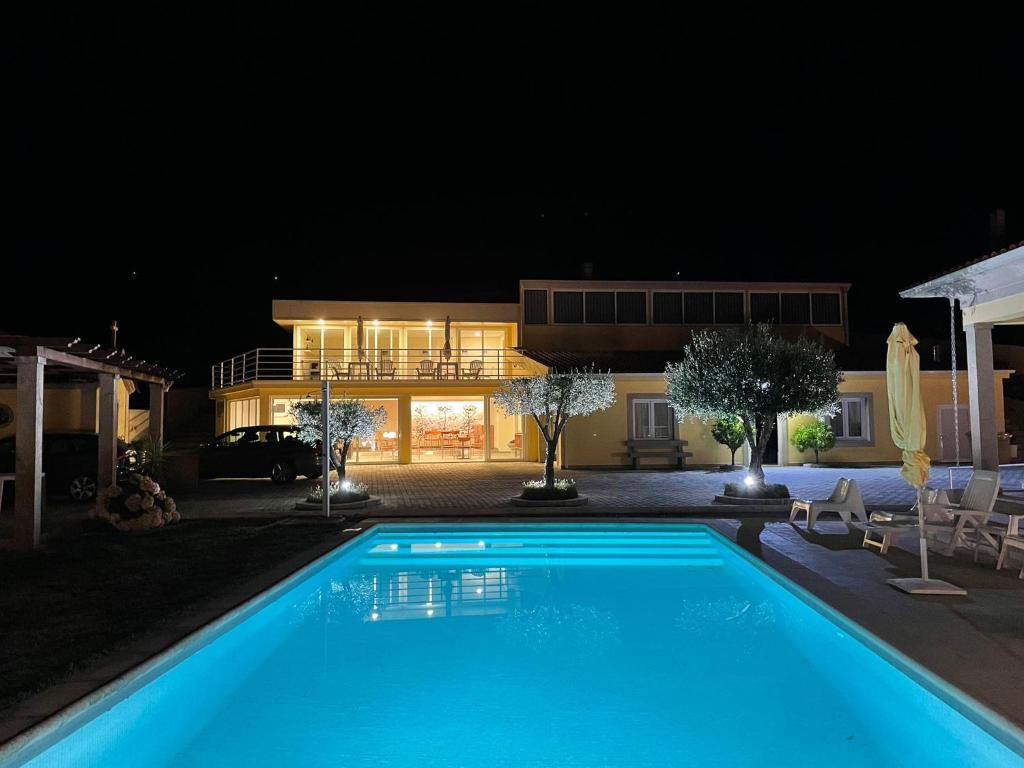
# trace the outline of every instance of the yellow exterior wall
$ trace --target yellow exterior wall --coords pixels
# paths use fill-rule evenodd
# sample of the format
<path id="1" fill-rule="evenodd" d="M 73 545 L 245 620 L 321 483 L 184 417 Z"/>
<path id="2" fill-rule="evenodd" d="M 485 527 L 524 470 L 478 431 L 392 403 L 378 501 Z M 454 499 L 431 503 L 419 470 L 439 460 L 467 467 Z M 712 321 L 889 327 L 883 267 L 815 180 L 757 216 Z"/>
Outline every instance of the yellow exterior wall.
<path id="1" fill-rule="evenodd" d="M 841 393 L 858 394 L 869 393 L 872 397 L 871 445 L 840 445 L 820 456 L 823 463 L 856 463 L 899 462 L 902 454 L 892 441 L 889 426 L 888 399 L 884 372 L 848 372 L 840 389 Z M 949 373 L 928 371 L 921 374 L 921 388 L 927 421 L 926 453 L 937 461 L 941 455 L 939 433 L 939 407 L 952 404 L 951 379 Z M 996 372 L 996 424 L 1000 432 L 1005 429 L 1003 394 L 1003 382 L 1009 375 L 1004 372 Z M 961 406 L 967 406 L 970 401 L 967 372 L 959 372 L 958 377 L 958 399 Z M 788 464 L 799 464 L 813 461 L 813 452 L 801 453 L 794 446 L 788 445 Z M 797 416 L 789 419 L 787 426 L 790 437 L 796 427 L 810 420 L 811 416 Z"/>
<path id="2" fill-rule="evenodd" d="M 45 432 L 96 432 L 98 428 L 98 396 L 96 384 L 79 384 L 81 385 L 50 386 L 44 388 L 43 428 Z M 0 427 L 0 437 L 14 434 L 17 415 L 17 390 L 13 387 L 0 389 L 0 403 L 10 407 L 14 415 L 14 419 L 4 427 Z M 127 390 L 123 381 L 119 381 L 118 394 L 118 436 L 122 438 L 126 435 L 129 421 L 129 407 Z"/>
<path id="3" fill-rule="evenodd" d="M 575 418 L 569 422 L 564 435 L 563 460 L 567 467 L 629 467 L 631 463 L 625 443 L 629 437 L 629 395 L 665 395 L 665 382 L 662 375 L 615 375 L 616 401 L 610 409 L 585 417 Z M 696 419 L 688 418 L 677 426 L 677 439 L 688 441 L 685 450 L 694 454 L 686 459 L 687 463 L 713 465 L 728 463 L 730 458 L 728 449 L 714 441 L 710 434 L 710 426 Z M 641 466 L 670 466 L 672 460 L 653 457 L 641 460 Z"/>

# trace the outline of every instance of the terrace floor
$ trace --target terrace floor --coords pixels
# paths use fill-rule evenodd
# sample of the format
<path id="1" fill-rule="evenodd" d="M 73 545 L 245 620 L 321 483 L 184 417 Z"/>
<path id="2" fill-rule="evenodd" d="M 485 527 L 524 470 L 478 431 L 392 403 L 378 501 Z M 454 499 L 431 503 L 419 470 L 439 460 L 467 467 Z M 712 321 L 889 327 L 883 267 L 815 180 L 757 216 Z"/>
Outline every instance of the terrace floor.
<path id="1" fill-rule="evenodd" d="M 349 477 L 368 483 L 373 494 L 381 497 L 383 506 L 374 512 L 375 516 L 420 514 L 463 514 L 467 509 L 479 514 L 509 514 L 509 497 L 517 494 L 521 480 L 539 477 L 543 471 L 538 464 L 519 462 L 497 463 L 349 466 Z M 668 514 L 687 513 L 711 514 L 714 494 L 720 493 L 724 482 L 743 478 L 742 468 L 729 472 L 701 469 L 681 471 L 648 470 L 634 471 L 564 471 L 558 475 L 576 478 L 580 492 L 590 497 L 589 511 Z M 828 498 L 840 476 L 856 479 L 867 505 L 913 505 L 915 493 L 900 476 L 898 466 L 867 468 L 820 468 L 798 467 L 769 468 L 766 472 L 769 481 L 787 484 L 795 498 Z M 265 480 L 222 480 L 202 482 L 199 492 L 188 500 L 188 514 L 193 517 L 272 516 L 290 514 L 296 498 L 304 492 L 307 481 L 300 480 L 293 486 L 275 486 Z M 1003 470 L 1003 487 L 1020 487 L 1024 477 L 1024 465 Z M 935 467 L 931 482 L 938 487 L 948 486 L 948 467 Z M 954 469 L 956 486 L 963 487 L 969 476 L 970 468 Z"/>

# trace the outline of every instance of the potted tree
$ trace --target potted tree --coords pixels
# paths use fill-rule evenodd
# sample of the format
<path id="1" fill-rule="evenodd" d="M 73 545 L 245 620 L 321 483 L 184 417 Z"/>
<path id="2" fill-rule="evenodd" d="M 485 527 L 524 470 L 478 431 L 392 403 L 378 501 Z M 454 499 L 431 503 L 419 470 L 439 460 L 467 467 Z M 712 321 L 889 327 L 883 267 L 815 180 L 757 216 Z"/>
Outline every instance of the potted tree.
<path id="1" fill-rule="evenodd" d="M 615 385 L 610 374 L 597 372 L 592 368 L 565 373 L 551 372 L 541 376 L 512 378 L 503 382 L 494 396 L 494 402 L 509 416 L 532 416 L 546 443 L 546 453 L 544 475 L 542 481 L 525 481 L 520 495 L 512 499 L 514 504 L 537 505 L 579 504 L 586 503 L 586 496 L 580 496 L 572 479 L 555 477 L 554 467 L 559 442 L 567 421 L 576 416 L 584 416 L 607 409 L 615 402 Z"/>
<path id="2" fill-rule="evenodd" d="M 338 476 L 333 480 L 329 480 L 332 506 L 364 506 L 369 502 L 379 503 L 379 499 L 370 496 L 369 488 L 363 483 L 346 478 L 347 457 L 353 440 L 373 438 L 388 418 L 384 407 L 371 408 L 359 399 L 344 398 L 330 401 L 328 414 L 329 428 L 332 444 L 329 458 L 332 471 Z M 323 443 L 321 399 L 306 399 L 292 403 L 290 412 L 295 422 L 300 441 L 316 446 Z M 312 484 L 309 496 L 296 507 L 302 509 L 319 509 L 322 501 L 323 488 L 321 482 Z"/>
<path id="3" fill-rule="evenodd" d="M 744 443 L 746 438 L 741 420 L 736 417 L 718 418 L 711 430 L 711 435 L 717 442 L 727 447 L 731 453 L 730 467 L 735 467 L 735 453 Z"/>
<path id="4" fill-rule="evenodd" d="M 709 329 L 696 331 L 684 350 L 683 362 L 668 365 L 665 373 L 668 397 L 678 415 L 691 415 L 704 419 L 739 418 L 750 453 L 747 476 L 742 483 L 726 484 L 725 495 L 760 498 L 789 498 L 785 486 L 765 484 L 763 458 L 779 415 L 814 414 L 820 417 L 834 414 L 838 407 L 838 388 L 843 379 L 831 350 L 805 337 L 791 340 L 779 336 L 766 324 L 749 325 L 727 330 Z"/>
<path id="5" fill-rule="evenodd" d="M 802 453 L 808 450 L 814 450 L 814 466 L 820 466 L 820 452 L 826 452 L 835 446 L 836 440 L 830 424 L 820 419 L 815 419 L 799 426 L 794 431 L 790 442 Z"/>

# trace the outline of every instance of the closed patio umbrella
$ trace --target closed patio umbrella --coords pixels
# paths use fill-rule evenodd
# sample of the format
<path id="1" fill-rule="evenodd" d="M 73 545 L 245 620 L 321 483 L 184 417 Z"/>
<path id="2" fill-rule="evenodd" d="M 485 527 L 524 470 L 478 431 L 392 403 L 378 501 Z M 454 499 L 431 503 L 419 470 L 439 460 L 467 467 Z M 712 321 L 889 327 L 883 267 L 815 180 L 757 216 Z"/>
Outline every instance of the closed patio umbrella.
<path id="1" fill-rule="evenodd" d="M 927 541 L 924 509 L 922 503 L 922 490 L 928 479 L 931 461 L 924 450 L 927 434 L 925 412 L 920 389 L 920 357 L 915 348 L 917 341 L 904 323 L 896 323 L 887 341 L 886 377 L 889 411 L 890 432 L 894 443 L 902 452 L 901 475 L 917 492 L 919 547 L 921 563 L 921 578 L 890 579 L 889 584 L 906 592 L 917 594 L 965 594 L 964 590 L 946 582 L 929 578 Z"/>
<path id="2" fill-rule="evenodd" d="M 365 355 L 364 350 L 364 339 L 363 320 L 360 314 L 357 318 L 357 327 L 356 331 L 357 339 L 357 348 L 358 360 L 362 361 Z"/>
<path id="3" fill-rule="evenodd" d="M 444 345 L 442 353 L 444 358 L 446 361 L 450 359 L 452 354 L 451 343 L 451 320 L 450 316 L 446 316 L 444 332 Z"/>

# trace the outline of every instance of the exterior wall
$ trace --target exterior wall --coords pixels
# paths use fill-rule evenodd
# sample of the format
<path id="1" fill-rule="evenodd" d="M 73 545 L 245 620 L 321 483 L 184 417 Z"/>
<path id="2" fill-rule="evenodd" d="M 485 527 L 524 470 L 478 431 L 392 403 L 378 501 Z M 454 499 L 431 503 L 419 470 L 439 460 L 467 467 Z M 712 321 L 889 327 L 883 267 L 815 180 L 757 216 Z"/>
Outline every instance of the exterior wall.
<path id="1" fill-rule="evenodd" d="M 76 432 L 97 432 L 99 408 L 96 383 L 84 383 L 83 384 L 51 385 L 45 387 L 44 393 L 43 432 L 71 431 Z M 118 437 L 124 439 L 128 433 L 130 423 L 128 394 L 128 388 L 123 380 L 119 380 L 118 397 L 118 416 L 117 421 Z M 9 406 L 15 416 L 10 423 L 0 429 L 1 438 L 15 433 L 17 391 L 14 386 L 0 388 L 0 403 Z"/>
<path id="2" fill-rule="evenodd" d="M 868 394 L 872 397 L 871 440 L 866 444 L 838 442 L 835 448 L 820 456 L 823 463 L 885 463 L 901 461 L 901 452 L 892 441 L 889 427 L 888 400 L 885 372 L 847 372 L 840 388 L 841 393 L 856 394 Z M 939 407 L 952 404 L 950 372 L 928 371 L 921 374 L 921 387 L 927 421 L 927 437 L 925 451 L 935 462 L 941 455 L 940 444 Z M 813 461 L 813 453 L 809 451 L 803 454 L 791 445 L 785 444 L 780 439 L 780 463 L 796 464 Z M 1010 375 L 1006 372 L 998 372 L 996 378 L 995 391 L 997 428 L 1001 433 L 1005 428 L 1003 397 L 1003 382 Z M 967 406 L 969 398 L 967 372 L 961 371 L 958 375 L 958 399 L 961 406 Z M 788 418 L 787 431 L 790 436 L 796 427 L 812 418 L 807 415 Z"/>
<path id="3" fill-rule="evenodd" d="M 706 327 L 731 327 L 727 325 L 711 326 L 687 324 L 654 324 L 653 319 L 653 294 L 659 292 L 679 292 L 804 293 L 821 293 L 840 294 L 841 323 L 832 325 L 795 324 L 776 324 L 780 334 L 792 337 L 803 335 L 817 339 L 830 346 L 846 344 L 849 338 L 846 295 L 849 285 L 844 283 L 828 284 L 824 283 L 662 282 L 606 281 L 587 280 L 583 281 L 520 281 L 520 306 L 525 307 L 524 292 L 530 290 L 547 290 L 547 324 L 526 324 L 524 314 L 519 315 L 521 346 L 526 349 L 587 351 L 594 350 L 660 350 L 680 348 L 689 341 L 694 330 Z M 556 291 L 584 292 L 589 291 L 611 292 L 611 291 L 644 292 L 647 296 L 647 322 L 635 324 L 555 323 L 552 298 Z M 750 317 L 749 296 L 745 300 L 745 317 Z"/>
<path id="4" fill-rule="evenodd" d="M 624 443 L 629 437 L 629 395 L 665 394 L 664 378 L 659 374 L 643 375 L 615 375 L 617 397 L 614 405 L 606 411 L 570 421 L 564 436 L 563 461 L 567 468 L 603 467 L 608 468 L 625 468 L 632 466 Z M 900 452 L 892 442 L 889 430 L 885 372 L 848 373 L 840 389 L 843 394 L 869 394 L 872 398 L 871 441 L 867 444 L 841 444 L 821 457 L 824 462 L 841 464 L 900 462 Z M 711 424 L 688 417 L 676 426 L 676 438 L 688 441 L 685 450 L 694 454 L 685 461 L 689 465 L 718 465 L 730 463 L 729 450 L 715 441 L 710 434 Z M 949 374 L 944 372 L 922 372 L 921 382 L 928 422 L 927 453 L 936 460 L 941 454 L 939 444 L 939 407 L 952 403 Z M 813 460 L 812 453 L 802 454 L 787 442 L 794 429 L 812 417 L 798 416 L 783 421 L 784 434 L 779 435 L 780 464 L 798 464 Z M 1004 423 L 1002 384 L 1008 374 L 997 375 L 997 423 L 1002 431 Z M 960 405 L 967 406 L 968 389 L 966 372 L 961 372 L 958 379 Z M 642 467 L 669 466 L 671 460 L 651 458 L 642 461 Z M 737 463 L 744 461 L 744 448 L 737 451 Z"/>
<path id="5" fill-rule="evenodd" d="M 598 467 L 627 468 L 632 466 L 625 444 L 629 437 L 629 421 L 630 395 L 665 395 L 665 381 L 662 374 L 615 374 L 616 401 L 611 408 L 587 417 L 573 419 L 568 423 L 563 439 L 563 463 L 568 468 Z M 710 434 L 710 426 L 697 419 L 688 418 L 676 426 L 676 438 L 689 442 L 685 450 L 694 454 L 686 460 L 689 465 L 716 465 L 728 463 L 730 458 L 728 449 L 714 441 Z M 653 458 L 642 459 L 641 467 L 671 466 L 672 460 Z M 737 452 L 738 462 L 742 452 Z"/>

